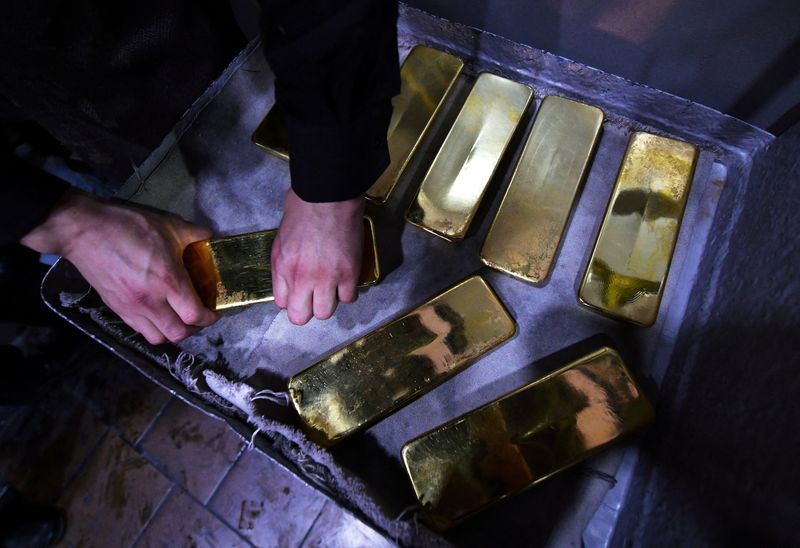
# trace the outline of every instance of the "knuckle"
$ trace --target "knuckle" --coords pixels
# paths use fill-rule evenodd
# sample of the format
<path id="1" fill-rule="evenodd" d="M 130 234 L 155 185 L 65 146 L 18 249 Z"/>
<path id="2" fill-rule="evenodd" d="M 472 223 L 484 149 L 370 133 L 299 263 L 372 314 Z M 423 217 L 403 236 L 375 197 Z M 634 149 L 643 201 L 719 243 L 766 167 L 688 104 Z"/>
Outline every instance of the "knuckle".
<path id="1" fill-rule="evenodd" d="M 356 288 L 358 280 L 355 275 L 347 275 L 345 276 L 341 276 L 338 281 L 338 285 L 343 286 L 346 290 L 350 292 L 354 292 Z"/>
<path id="2" fill-rule="evenodd" d="M 150 293 L 139 279 L 123 278 L 120 281 L 120 290 L 115 294 L 107 295 L 106 298 L 116 301 L 124 307 L 138 310 L 149 305 Z"/>
<path id="3" fill-rule="evenodd" d="M 174 270 L 169 265 L 161 264 L 154 267 L 151 273 L 154 283 L 168 289 L 175 289 L 178 285 Z"/>
<path id="4" fill-rule="evenodd" d="M 138 308 L 148 305 L 149 298 L 149 294 L 144 290 L 140 288 L 131 288 L 128 292 L 128 301 Z"/>
<path id="5" fill-rule="evenodd" d="M 186 325 L 173 324 L 166 328 L 164 333 L 171 342 L 178 342 L 186 338 L 190 333 L 190 331 Z"/>
<path id="6" fill-rule="evenodd" d="M 355 284 L 357 279 L 358 273 L 354 267 L 350 264 L 343 265 L 339 265 L 337 268 L 335 273 L 338 280 L 342 283 L 351 283 Z"/>
<path id="7" fill-rule="evenodd" d="M 293 268 L 289 272 L 291 277 L 295 284 L 302 284 L 310 282 L 314 280 L 316 276 L 315 270 L 311 269 L 307 265 L 299 264 L 295 264 Z"/>
<path id="8" fill-rule="evenodd" d="M 289 260 L 280 261 L 280 266 L 276 272 L 283 277 L 291 287 L 305 281 L 308 273 L 306 268 L 301 264 L 295 261 Z"/>
<path id="9" fill-rule="evenodd" d="M 200 309 L 195 307 L 188 310 L 183 314 L 183 319 L 187 325 L 199 325 L 204 322 L 205 316 L 204 312 Z"/>
<path id="10" fill-rule="evenodd" d="M 162 344 L 167 341 L 165 339 L 162 335 L 150 334 L 143 334 L 144 338 L 152 345 L 158 345 Z"/>
<path id="11" fill-rule="evenodd" d="M 190 325 L 194 326 L 201 327 L 206 327 L 216 323 L 220 316 L 215 313 L 209 311 L 205 311 L 201 317 L 195 322 Z"/>

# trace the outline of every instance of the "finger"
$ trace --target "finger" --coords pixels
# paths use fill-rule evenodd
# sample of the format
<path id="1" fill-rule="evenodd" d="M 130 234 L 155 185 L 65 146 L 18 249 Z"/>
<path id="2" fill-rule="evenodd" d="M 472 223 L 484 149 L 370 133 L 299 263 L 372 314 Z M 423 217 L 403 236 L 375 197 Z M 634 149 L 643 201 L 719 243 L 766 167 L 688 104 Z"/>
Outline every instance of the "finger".
<path id="1" fill-rule="evenodd" d="M 338 286 L 338 300 L 343 303 L 351 303 L 355 301 L 357 296 L 357 292 L 356 283 L 352 281 L 348 281 L 346 282 L 341 282 Z"/>
<path id="2" fill-rule="evenodd" d="M 337 302 L 336 295 L 336 286 L 332 284 L 321 284 L 314 288 L 312 301 L 314 317 L 321 320 L 326 320 L 330 318 L 335 310 Z"/>
<path id="3" fill-rule="evenodd" d="M 218 315 L 204 306 L 191 283 L 190 279 L 183 268 L 177 274 L 177 283 L 173 289 L 167 293 L 167 301 L 170 306 L 178 316 L 182 323 L 189 326 L 196 326 L 205 327 L 211 325 L 218 319 Z"/>
<path id="4" fill-rule="evenodd" d="M 290 289 L 288 281 L 283 272 L 281 256 L 281 243 L 280 234 L 277 234 L 273 241 L 270 254 L 270 259 L 272 280 L 272 285 L 273 295 L 277 306 L 282 309 L 287 308 Z"/>
<path id="5" fill-rule="evenodd" d="M 165 300 L 150 306 L 149 312 L 146 316 L 165 337 L 172 342 L 178 342 L 186 338 L 200 329 L 198 327 L 186 325 L 180 318 L 170 305 Z"/>
<path id="6" fill-rule="evenodd" d="M 289 291 L 288 284 L 283 276 L 279 274 L 276 274 L 273 270 L 273 293 L 276 305 L 280 308 L 283 309 L 287 308 Z"/>
<path id="7" fill-rule="evenodd" d="M 120 315 L 120 318 L 130 327 L 139 333 L 152 345 L 159 345 L 165 343 L 167 339 L 153 324 L 150 320 L 142 316 L 135 315 L 127 316 Z"/>
<path id="8" fill-rule="evenodd" d="M 288 317 L 291 322 L 296 325 L 304 325 L 312 318 L 312 298 L 313 294 L 311 286 L 304 284 L 295 284 L 291 289 L 288 296 Z"/>
<path id="9" fill-rule="evenodd" d="M 135 331 L 143 336 L 150 344 L 155 345 L 163 344 L 167 339 L 148 319 L 138 314 L 126 314 L 121 311 L 121 307 L 114 301 L 101 294 L 102 301 L 113 311 L 118 315 L 123 322 Z"/>

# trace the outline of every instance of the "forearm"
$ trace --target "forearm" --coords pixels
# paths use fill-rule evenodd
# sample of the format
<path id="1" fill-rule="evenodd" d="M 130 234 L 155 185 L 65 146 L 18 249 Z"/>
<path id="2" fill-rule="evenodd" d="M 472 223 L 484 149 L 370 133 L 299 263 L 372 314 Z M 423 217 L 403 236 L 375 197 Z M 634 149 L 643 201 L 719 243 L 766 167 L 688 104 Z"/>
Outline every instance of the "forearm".
<path id="1" fill-rule="evenodd" d="M 55 203 L 41 223 L 34 227 L 20 239 L 20 243 L 38 252 L 66 256 L 74 242 L 79 239 L 80 234 L 91 227 L 91 211 L 97 207 L 98 200 L 90 195 L 76 189 L 67 189 Z"/>
<path id="2" fill-rule="evenodd" d="M 68 189 L 69 185 L 55 177 L 26 163 L 8 151 L 2 150 L 0 154 L 0 171 L 2 179 L 0 183 L 0 246 L 8 245 L 19 242 L 21 238 L 43 222 Z"/>

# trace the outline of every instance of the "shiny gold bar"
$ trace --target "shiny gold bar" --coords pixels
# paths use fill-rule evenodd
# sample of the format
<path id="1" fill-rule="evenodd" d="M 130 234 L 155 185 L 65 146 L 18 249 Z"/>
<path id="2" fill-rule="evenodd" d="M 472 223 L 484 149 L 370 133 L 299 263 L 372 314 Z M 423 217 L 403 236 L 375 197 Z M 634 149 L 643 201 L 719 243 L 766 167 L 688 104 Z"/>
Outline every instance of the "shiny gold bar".
<path id="1" fill-rule="evenodd" d="M 656 320 L 665 282 L 684 211 L 698 155 L 697 147 L 684 142 L 637 131 L 632 135 L 585 274 L 579 292 L 579 301 L 601 313 L 645 327 L 652 325 Z"/>
<path id="2" fill-rule="evenodd" d="M 311 439 L 324 446 L 330 446 L 350 435 L 367 428 L 460 371 L 514 334 L 517 325 L 484 279 L 475 274 L 407 314 L 388 323 L 362 338 L 339 350 L 291 378 L 288 384 L 291 400 Z"/>
<path id="3" fill-rule="evenodd" d="M 600 109 L 556 96 L 548 96 L 543 100 L 526 144 L 481 251 L 481 259 L 486 265 L 531 283 L 541 283 L 548 277 L 572 208 L 588 169 L 601 132 L 604 116 Z"/>
<path id="4" fill-rule="evenodd" d="M 257 145 L 278 157 L 287 161 L 289 160 L 288 142 L 288 133 L 283 112 L 276 103 L 270 110 L 252 135 L 252 141 Z"/>
<path id="5" fill-rule="evenodd" d="M 271 269 L 271 248 L 277 229 L 194 242 L 183 251 L 183 261 L 195 288 L 205 306 L 212 310 L 220 310 L 273 300 Z M 359 278 L 359 287 L 374 285 L 380 278 L 380 269 L 373 221 L 368 217 L 364 217 L 364 243 L 361 272 Z"/>
<path id="6" fill-rule="evenodd" d="M 450 54 L 426 46 L 418 45 L 409 53 L 400 70 L 401 84 L 400 94 L 393 99 L 393 112 L 388 133 L 388 145 L 390 156 L 390 165 L 367 192 L 366 197 L 379 204 L 386 202 L 407 166 L 462 71 L 464 65 L 462 60 Z"/>
<path id="7" fill-rule="evenodd" d="M 531 87 L 488 73 L 482 73 L 478 77 L 444 142 L 423 180 L 416 197 L 406 213 L 407 221 L 450 241 L 463 239 L 499 162 L 532 97 Z"/>
<path id="8" fill-rule="evenodd" d="M 524 490 L 592 455 L 614 441 L 633 432 L 653 419 L 653 409 L 615 351 L 602 348 L 536 381 L 529 384 L 418 437 L 405 445 L 402 450 L 403 460 L 425 518 L 437 529 L 444 530 L 480 511 L 490 505 Z"/>

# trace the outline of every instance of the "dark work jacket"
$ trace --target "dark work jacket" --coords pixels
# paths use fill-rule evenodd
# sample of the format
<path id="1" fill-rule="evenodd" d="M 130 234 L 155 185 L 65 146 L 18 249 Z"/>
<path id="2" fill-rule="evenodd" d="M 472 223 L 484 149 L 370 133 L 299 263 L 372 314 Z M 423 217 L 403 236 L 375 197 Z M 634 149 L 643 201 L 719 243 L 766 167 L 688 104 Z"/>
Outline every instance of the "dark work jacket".
<path id="1" fill-rule="evenodd" d="M 334 201 L 352 198 L 364 193 L 387 167 L 389 160 L 386 137 L 392 111 L 391 98 L 400 91 L 396 27 L 397 0 L 273 0 L 262 3 L 262 30 L 264 53 L 275 75 L 276 100 L 286 115 L 292 187 L 302 199 L 313 202 Z"/>
<path id="2" fill-rule="evenodd" d="M 93 0 L 62 2 L 55 0 L 17 0 L 4 7 L 4 22 L 0 24 L 0 64 L 0 99 L 26 118 L 38 122 L 77 156 L 106 177 L 121 179 L 156 146 L 186 108 L 212 82 L 244 44 L 225 0 L 200 2 L 185 0 L 144 0 L 134 3 L 104 3 Z M 396 30 L 397 0 L 263 0 L 262 5 L 263 50 L 276 77 L 276 100 L 285 112 L 288 129 L 293 190 L 304 200 L 314 202 L 337 201 L 356 197 L 367 190 L 389 163 L 386 135 L 391 114 L 391 99 L 399 90 Z M 5 149 L 0 154 L 0 246 L 17 241 L 43 220 L 67 186 L 54 177 L 30 167 Z"/>

